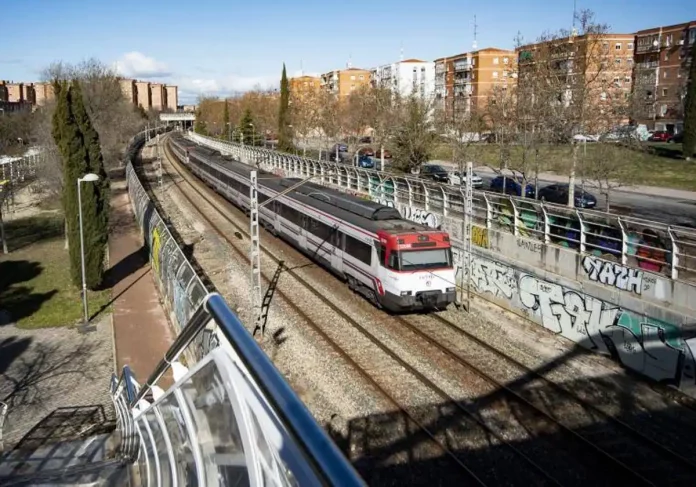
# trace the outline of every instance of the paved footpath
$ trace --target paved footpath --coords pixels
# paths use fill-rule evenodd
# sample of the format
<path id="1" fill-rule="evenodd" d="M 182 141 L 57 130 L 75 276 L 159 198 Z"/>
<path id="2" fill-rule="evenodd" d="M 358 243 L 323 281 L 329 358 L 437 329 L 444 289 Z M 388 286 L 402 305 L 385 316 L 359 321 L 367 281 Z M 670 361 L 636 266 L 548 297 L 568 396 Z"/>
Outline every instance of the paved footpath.
<path id="1" fill-rule="evenodd" d="M 113 321 L 116 362 L 119 373 L 124 365 L 129 365 L 139 383 L 143 384 L 174 340 L 174 334 L 167 319 L 165 311 L 161 305 L 149 262 L 131 205 L 124 175 L 120 172 L 112 177 L 111 224 L 109 243 L 110 274 L 115 282 L 112 289 L 114 300 Z M 167 374 L 159 385 L 164 388 L 171 386 L 171 374 Z"/>

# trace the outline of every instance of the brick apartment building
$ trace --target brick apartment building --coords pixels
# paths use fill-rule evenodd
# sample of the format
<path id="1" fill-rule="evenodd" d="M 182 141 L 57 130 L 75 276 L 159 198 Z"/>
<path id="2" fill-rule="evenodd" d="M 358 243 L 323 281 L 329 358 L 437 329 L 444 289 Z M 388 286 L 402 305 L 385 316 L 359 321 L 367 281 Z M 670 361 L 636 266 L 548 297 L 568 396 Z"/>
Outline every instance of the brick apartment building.
<path id="1" fill-rule="evenodd" d="M 634 64 L 634 34 L 623 34 L 610 33 L 598 35 L 593 34 L 574 36 L 521 46 L 516 51 L 518 93 L 526 93 L 535 97 L 535 84 L 539 77 L 547 77 L 550 82 L 545 85 L 558 93 L 547 93 L 541 96 L 551 96 L 550 103 L 562 103 L 567 107 L 573 106 L 574 100 L 585 98 L 587 131 L 592 132 L 608 129 L 612 126 L 629 122 L 630 114 L 626 107 L 632 91 L 632 76 Z"/>
<path id="2" fill-rule="evenodd" d="M 301 97 L 304 93 L 315 92 L 321 88 L 321 78 L 313 76 L 304 75 L 288 79 L 288 85 L 291 97 Z"/>
<path id="3" fill-rule="evenodd" d="M 434 91 L 436 103 L 444 111 L 448 119 L 468 116 L 472 112 L 482 113 L 486 110 L 491 93 L 497 87 L 504 89 L 514 84 L 514 71 L 515 51 L 490 47 L 435 60 L 435 76 Z"/>
<path id="4" fill-rule="evenodd" d="M 362 86 L 370 86 L 370 78 L 371 72 L 367 70 L 349 67 L 343 70 L 336 70 L 325 73 L 320 76 L 320 86 L 332 94 L 339 96 L 339 98 L 343 98 L 347 96 L 352 92 Z"/>
<path id="5" fill-rule="evenodd" d="M 667 131 L 673 133 L 683 131 L 683 111 L 689 72 L 691 47 L 696 40 L 696 21 L 663 27 L 657 27 L 640 31 L 635 34 L 634 100 L 636 111 L 636 122 L 646 124 L 650 129 Z"/>
<path id="6" fill-rule="evenodd" d="M 141 105 L 144 109 L 158 111 L 169 110 L 176 111 L 178 103 L 178 87 L 174 86 L 122 78 L 119 82 L 122 93 L 129 102 L 136 106 Z M 55 97 L 54 89 L 51 83 L 40 82 L 34 83 L 13 82 L 0 80 L 0 102 L 4 103 L 3 112 L 23 110 L 27 109 L 31 110 L 44 105 Z"/>

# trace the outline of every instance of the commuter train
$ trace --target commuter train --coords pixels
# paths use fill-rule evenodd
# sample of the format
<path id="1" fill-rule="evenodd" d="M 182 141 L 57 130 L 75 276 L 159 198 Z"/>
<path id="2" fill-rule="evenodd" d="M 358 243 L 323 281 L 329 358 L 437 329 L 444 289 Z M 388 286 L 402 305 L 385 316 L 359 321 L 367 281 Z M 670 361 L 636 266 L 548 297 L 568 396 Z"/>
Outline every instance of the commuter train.
<path id="1" fill-rule="evenodd" d="M 452 253 L 449 234 L 403 219 L 397 209 L 366 200 L 312 183 L 308 182 L 277 198 L 259 210 L 259 223 L 276 236 L 280 236 L 346 281 L 351 289 L 361 294 L 378 306 L 396 312 L 442 310 L 455 300 L 456 292 Z M 216 151 L 198 146 L 176 133 L 170 139 L 170 147 L 179 159 L 197 176 L 235 205 L 245 210 L 249 210 L 249 191 L 250 173 L 254 168 L 225 156 Z M 258 169 L 258 200 L 260 204 L 286 190 L 301 180 L 294 178 L 283 178 Z"/>

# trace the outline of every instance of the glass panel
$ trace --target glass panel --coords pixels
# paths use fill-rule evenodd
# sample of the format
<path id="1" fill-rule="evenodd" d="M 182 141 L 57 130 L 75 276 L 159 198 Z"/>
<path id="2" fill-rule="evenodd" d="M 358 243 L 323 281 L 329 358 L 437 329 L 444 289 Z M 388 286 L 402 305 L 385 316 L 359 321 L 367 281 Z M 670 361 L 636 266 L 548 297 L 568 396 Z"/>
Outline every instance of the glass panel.
<path id="1" fill-rule="evenodd" d="M 172 446 L 176 463 L 177 476 L 180 484 L 194 487 L 198 485 L 195 462 L 189 438 L 186 429 L 183 417 L 175 395 L 172 392 L 163 399 L 159 409 L 164 421 Z"/>
<path id="2" fill-rule="evenodd" d="M 149 476 L 147 485 L 157 485 L 157 462 L 155 458 L 156 452 L 152 448 L 152 439 L 145 423 L 145 419 L 142 415 L 139 420 L 139 426 L 144 442 L 143 446 L 146 451 L 147 458 L 149 465 Z"/>
<path id="3" fill-rule="evenodd" d="M 162 486 L 172 485 L 170 460 L 168 454 L 167 447 L 160 424 L 153 410 L 151 410 L 145 415 L 154 438 L 156 453 L 159 458 L 159 464 Z"/>
<path id="4" fill-rule="evenodd" d="M 219 373 L 214 362 L 209 362 L 200 370 L 182 385 L 181 389 L 189 404 L 195 427 L 197 439 L 206 468 L 218 468 L 218 479 L 206 479 L 209 485 L 217 484 L 226 486 L 239 485 L 249 485 L 249 479 L 242 440 L 233 408 Z"/>
<path id="5" fill-rule="evenodd" d="M 149 471 L 148 466 L 148 462 L 150 458 L 150 451 L 151 447 L 147 433 L 142 426 L 136 423 L 140 441 L 140 445 L 138 461 L 139 472 L 141 484 L 146 485 L 153 485 L 150 478 L 148 476 Z"/>

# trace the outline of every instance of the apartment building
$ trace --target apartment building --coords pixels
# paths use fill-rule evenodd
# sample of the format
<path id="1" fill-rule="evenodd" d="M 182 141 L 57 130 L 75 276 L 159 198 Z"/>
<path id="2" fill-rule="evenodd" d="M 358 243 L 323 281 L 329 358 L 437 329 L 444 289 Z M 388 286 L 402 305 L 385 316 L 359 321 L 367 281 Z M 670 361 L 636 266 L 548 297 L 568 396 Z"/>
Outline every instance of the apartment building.
<path id="1" fill-rule="evenodd" d="M 690 54 L 691 47 L 696 40 L 696 20 L 690 22 L 663 27 L 657 27 L 640 31 L 635 34 L 634 71 L 634 86 L 633 91 L 636 116 L 636 122 L 646 124 L 650 129 L 667 131 L 673 133 L 683 131 L 683 113 L 689 66 L 692 61 Z"/>
<path id="2" fill-rule="evenodd" d="M 166 98 L 165 109 L 173 111 L 178 111 L 178 86 L 166 85 L 165 88 L 165 96 Z"/>
<path id="3" fill-rule="evenodd" d="M 425 61 L 417 59 L 407 59 L 394 63 L 381 66 L 374 68 L 370 71 L 370 82 L 373 87 L 385 87 L 402 96 L 417 95 L 425 99 L 431 99 L 434 95 L 435 73 L 435 63 L 430 61 Z"/>
<path id="4" fill-rule="evenodd" d="M 55 98 L 55 93 L 54 88 L 52 84 L 47 82 L 42 83 L 34 83 L 33 103 L 37 106 L 43 106 L 47 103 Z"/>
<path id="5" fill-rule="evenodd" d="M 600 34 L 576 35 L 523 46 L 517 49 L 516 54 L 518 92 L 527 96 L 535 96 L 540 77 L 549 80 L 543 88 L 546 92 L 544 96 L 549 96 L 548 90 L 556 90 L 550 103 L 559 103 L 569 107 L 579 100 L 584 99 L 585 120 L 588 120 L 586 130 L 591 131 L 606 130 L 611 126 L 628 122 L 630 115 L 630 100 L 632 89 L 635 43 L 633 34 L 606 33 Z"/>
<path id="6" fill-rule="evenodd" d="M 320 76 L 320 86 L 329 92 L 342 98 L 347 96 L 352 92 L 362 86 L 370 86 L 370 78 L 371 74 L 369 70 L 348 67 L 347 69 L 341 70 L 336 70 L 325 73 Z"/>
<path id="7" fill-rule="evenodd" d="M 150 88 L 151 108 L 156 111 L 161 111 L 166 108 L 166 93 L 164 85 L 157 83 L 150 83 L 149 88 Z"/>
<path id="8" fill-rule="evenodd" d="M 454 118 L 465 117 L 474 112 L 483 114 L 487 108 L 491 95 L 495 88 L 506 89 L 515 83 L 515 51 L 491 47 L 470 52 L 466 52 L 449 57 L 436 59 L 434 63 L 434 94 L 437 105 L 444 110 L 447 118 Z"/>
<path id="9" fill-rule="evenodd" d="M 288 84 L 291 97 L 300 97 L 306 93 L 318 91 L 321 87 L 321 81 L 320 77 L 304 75 L 288 79 Z"/>

